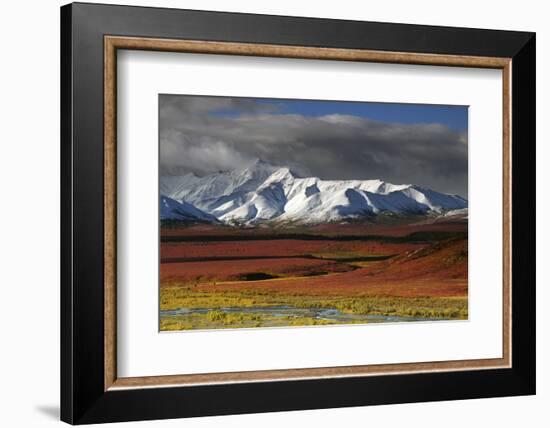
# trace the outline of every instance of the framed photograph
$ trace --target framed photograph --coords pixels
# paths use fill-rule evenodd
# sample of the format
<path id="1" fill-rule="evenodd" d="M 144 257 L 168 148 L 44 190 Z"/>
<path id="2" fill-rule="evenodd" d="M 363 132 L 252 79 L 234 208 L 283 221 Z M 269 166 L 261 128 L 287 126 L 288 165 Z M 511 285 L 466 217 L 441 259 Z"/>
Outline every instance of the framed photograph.
<path id="1" fill-rule="evenodd" d="M 531 33 L 75 3 L 61 8 L 61 153 L 62 159 L 61 420 L 75 424 L 535 394 L 535 35 Z"/>

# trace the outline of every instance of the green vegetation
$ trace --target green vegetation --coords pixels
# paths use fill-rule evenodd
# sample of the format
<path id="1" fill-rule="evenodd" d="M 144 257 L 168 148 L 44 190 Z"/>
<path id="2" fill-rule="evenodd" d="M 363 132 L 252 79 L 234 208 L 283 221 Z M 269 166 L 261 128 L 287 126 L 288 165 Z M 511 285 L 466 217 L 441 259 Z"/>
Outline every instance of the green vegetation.
<path id="1" fill-rule="evenodd" d="M 330 260 L 342 262 L 370 262 L 381 261 L 386 260 L 394 256 L 393 254 L 365 254 L 360 252 L 344 251 L 338 251 L 334 252 L 327 252 L 313 253 L 311 254 L 313 257 L 325 260 Z"/>
<path id="2" fill-rule="evenodd" d="M 167 318 L 161 318 L 160 331 L 167 331 L 197 329 L 249 328 L 258 327 L 297 326 L 328 325 L 334 323 L 327 320 L 315 319 L 311 317 L 277 316 L 252 314 L 239 312 L 235 313 L 227 313 L 220 311 L 214 310 L 204 314 L 194 314 L 178 315 Z"/>
<path id="3" fill-rule="evenodd" d="M 196 313 L 190 314 L 172 315 L 161 320 L 161 330 L 250 327 L 291 326 L 336 324 L 339 321 L 319 319 L 305 316 L 280 316 L 243 312 L 222 312 L 220 308 L 243 308 L 281 306 L 288 306 L 298 308 L 317 308 L 336 309 L 344 314 L 378 316 L 388 316 L 435 319 L 468 319 L 467 297 L 420 297 L 338 296 L 330 297 L 286 294 L 257 291 L 230 292 L 226 291 L 210 292 L 206 293 L 195 291 L 187 287 L 167 287 L 161 289 L 161 310 L 209 308 L 209 312 L 202 314 Z M 365 323 L 365 320 L 352 320 L 345 320 L 345 323 Z"/>
<path id="4" fill-rule="evenodd" d="M 254 241 L 259 239 L 266 240 L 296 239 L 309 241 L 322 240 L 342 241 L 342 242 L 359 240 L 364 241 L 374 241 L 384 243 L 436 242 L 451 239 L 467 239 L 468 235 L 467 232 L 443 231 L 417 231 L 404 236 L 396 236 L 382 235 L 375 232 L 371 234 L 343 234 L 339 232 L 327 232 L 319 233 L 313 232 L 308 229 L 299 228 L 291 229 L 286 228 L 282 229 L 274 229 L 266 228 L 261 231 L 253 229 L 247 233 L 247 229 L 237 229 L 225 228 L 219 227 L 219 234 L 205 235 L 161 235 L 161 242 L 187 242 Z M 172 224 L 162 225 L 162 228 L 167 230 L 179 228 Z"/>

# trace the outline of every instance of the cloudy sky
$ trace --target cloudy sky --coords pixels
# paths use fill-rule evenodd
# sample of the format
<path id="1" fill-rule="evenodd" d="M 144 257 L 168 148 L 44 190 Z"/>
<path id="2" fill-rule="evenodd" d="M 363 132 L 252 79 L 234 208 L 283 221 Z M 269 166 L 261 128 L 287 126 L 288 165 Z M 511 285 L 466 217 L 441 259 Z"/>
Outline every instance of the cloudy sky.
<path id="1" fill-rule="evenodd" d="M 250 98 L 177 95 L 159 95 L 160 143 L 160 166 L 162 175 L 173 175 L 191 172 L 201 175 L 219 171 L 240 168 L 259 158 L 274 165 L 287 166 L 301 176 L 315 176 L 325 179 L 380 179 L 396 184 L 418 184 L 443 192 L 457 194 L 467 198 L 468 149 L 467 145 L 468 109 L 463 106 L 427 105 Z"/>

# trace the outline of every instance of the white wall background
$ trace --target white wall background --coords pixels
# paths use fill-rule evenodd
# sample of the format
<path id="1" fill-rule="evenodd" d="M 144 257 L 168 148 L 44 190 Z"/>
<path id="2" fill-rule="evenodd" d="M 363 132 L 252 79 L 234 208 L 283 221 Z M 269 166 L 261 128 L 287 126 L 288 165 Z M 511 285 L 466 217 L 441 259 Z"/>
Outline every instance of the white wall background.
<path id="1" fill-rule="evenodd" d="M 59 387 L 59 53 L 59 6 L 64 3 L 57 0 L 30 0 L 23 2 L 3 2 L 0 11 L 1 52 L 0 83 L 0 192 L 2 203 L 0 207 L 0 323 L 1 328 L 0 379 L 0 425 L 10 427 L 41 427 L 58 425 Z M 544 184 L 550 182 L 550 158 L 548 117 L 549 75 L 550 30 L 545 3 L 533 0 L 513 1 L 508 0 L 444 2 L 437 0 L 405 0 L 362 2 L 351 0 L 303 2 L 292 0 L 262 1 L 231 0 L 149 0 L 123 2 L 127 4 L 348 19 L 536 31 L 537 37 L 538 204 L 537 208 L 538 320 L 538 396 L 326 410 L 145 422 L 141 426 L 215 427 L 346 426 L 468 427 L 489 425 L 501 428 L 529 425 L 542 426 L 549 421 L 545 405 L 550 405 L 550 369 L 548 365 L 550 350 L 550 318 L 543 305 L 550 297 L 547 285 L 550 281 L 549 252 L 546 240 L 550 239 L 548 222 L 544 215 L 550 208 Z M 135 423 L 124 426 L 139 426 Z"/>

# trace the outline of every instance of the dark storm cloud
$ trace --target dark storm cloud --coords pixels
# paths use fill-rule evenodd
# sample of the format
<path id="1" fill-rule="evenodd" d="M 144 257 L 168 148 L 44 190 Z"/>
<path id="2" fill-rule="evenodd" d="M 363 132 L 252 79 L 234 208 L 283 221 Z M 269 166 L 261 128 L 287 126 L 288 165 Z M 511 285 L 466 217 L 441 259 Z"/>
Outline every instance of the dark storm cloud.
<path id="1" fill-rule="evenodd" d="M 173 119 L 178 120 L 182 114 L 187 115 L 198 115 L 210 112 L 236 112 L 245 113 L 274 112 L 278 108 L 272 104 L 264 103 L 258 103 L 255 99 L 245 98 L 221 97 L 191 96 L 162 94 L 160 97 L 161 116 L 165 119 L 169 120 Z"/>
<path id="2" fill-rule="evenodd" d="M 320 116 L 308 116 L 297 114 L 281 114 L 275 105 L 244 98 L 180 96 L 164 96 L 160 97 L 160 114 L 161 174 L 172 174 L 192 171 L 201 175 L 212 172 L 242 167 L 258 157 L 275 165 L 289 166 L 301 175 L 313 175 L 325 179 L 370 179 L 377 178 L 397 184 L 408 183 L 420 184 L 442 192 L 455 193 L 467 197 L 467 132 L 454 130 L 442 124 L 407 124 L 382 122 L 358 116 L 335 114 Z"/>

